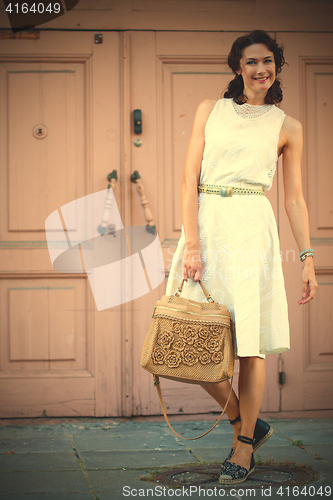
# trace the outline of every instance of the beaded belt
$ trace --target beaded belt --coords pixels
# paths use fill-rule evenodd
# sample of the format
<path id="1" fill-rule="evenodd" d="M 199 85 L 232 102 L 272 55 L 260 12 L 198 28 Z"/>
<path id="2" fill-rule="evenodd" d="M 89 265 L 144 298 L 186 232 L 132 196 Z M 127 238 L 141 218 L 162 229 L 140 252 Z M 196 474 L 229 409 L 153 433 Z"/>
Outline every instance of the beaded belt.
<path id="1" fill-rule="evenodd" d="M 263 190 L 247 188 L 241 188 L 229 186 L 222 186 L 199 183 L 198 187 L 198 191 L 210 194 L 218 194 L 224 197 L 230 197 L 234 194 L 242 194 L 265 195 Z"/>

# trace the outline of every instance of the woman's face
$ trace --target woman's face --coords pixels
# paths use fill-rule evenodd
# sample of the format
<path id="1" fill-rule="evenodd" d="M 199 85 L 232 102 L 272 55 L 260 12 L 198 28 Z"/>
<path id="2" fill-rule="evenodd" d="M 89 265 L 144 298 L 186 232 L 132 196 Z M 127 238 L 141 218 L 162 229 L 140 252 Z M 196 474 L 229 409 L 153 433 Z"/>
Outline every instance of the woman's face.
<path id="1" fill-rule="evenodd" d="M 253 95 L 259 96 L 261 93 L 264 97 L 269 89 L 275 81 L 276 73 L 276 69 L 274 55 L 264 44 L 255 44 L 247 47 L 243 50 L 243 55 L 240 61 L 240 71 L 236 72 L 239 74 L 241 73 L 244 81 L 244 93 L 249 97 Z"/>

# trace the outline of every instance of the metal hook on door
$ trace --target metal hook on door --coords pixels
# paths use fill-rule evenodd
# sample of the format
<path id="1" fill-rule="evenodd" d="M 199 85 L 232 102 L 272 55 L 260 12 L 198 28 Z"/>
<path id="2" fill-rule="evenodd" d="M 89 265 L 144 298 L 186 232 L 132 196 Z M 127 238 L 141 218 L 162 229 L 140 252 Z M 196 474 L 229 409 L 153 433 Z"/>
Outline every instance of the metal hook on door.
<path id="1" fill-rule="evenodd" d="M 153 223 L 153 217 L 150 208 L 147 207 L 149 203 L 145 195 L 144 188 L 139 174 L 138 171 L 134 171 L 130 178 L 132 182 L 136 184 L 136 187 L 141 199 L 140 199 L 142 207 L 143 207 L 144 215 L 147 222 L 146 228 L 147 232 L 154 234 L 156 234 L 156 228 L 154 224 Z"/>
<path id="2" fill-rule="evenodd" d="M 117 171 L 113 170 L 110 174 L 108 174 L 107 178 L 109 182 L 107 189 L 107 194 L 105 199 L 103 215 L 102 216 L 102 221 L 99 225 L 97 229 L 101 235 L 110 234 L 115 236 L 115 224 L 109 223 L 109 219 L 113 198 L 112 192 L 116 191 L 115 190 L 117 178 Z"/>

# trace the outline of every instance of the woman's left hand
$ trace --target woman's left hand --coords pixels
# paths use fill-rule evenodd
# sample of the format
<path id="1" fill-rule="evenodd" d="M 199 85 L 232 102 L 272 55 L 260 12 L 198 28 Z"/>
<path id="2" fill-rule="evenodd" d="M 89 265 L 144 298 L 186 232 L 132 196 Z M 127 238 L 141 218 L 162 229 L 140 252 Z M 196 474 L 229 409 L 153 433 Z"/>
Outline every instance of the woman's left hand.
<path id="1" fill-rule="evenodd" d="M 298 302 L 299 305 L 304 304 L 308 302 L 314 298 L 318 285 L 315 274 L 314 270 L 313 263 L 304 265 L 302 272 L 302 290 L 303 296 Z M 313 257 L 308 257 L 311 258 Z"/>

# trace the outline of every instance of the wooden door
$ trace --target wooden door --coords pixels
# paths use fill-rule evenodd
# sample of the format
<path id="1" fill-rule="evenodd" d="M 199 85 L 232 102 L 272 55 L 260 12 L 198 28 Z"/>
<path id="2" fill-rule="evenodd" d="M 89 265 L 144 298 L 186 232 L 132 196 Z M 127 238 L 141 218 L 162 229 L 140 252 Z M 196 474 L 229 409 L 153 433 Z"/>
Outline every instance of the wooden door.
<path id="1" fill-rule="evenodd" d="M 1 417 L 38 416 L 108 416 L 160 414 L 160 407 L 151 376 L 140 367 L 141 347 L 152 320 L 151 315 L 156 299 L 165 293 L 168 270 L 181 230 L 180 195 L 185 156 L 197 105 L 205 98 L 219 99 L 232 75 L 226 63 L 226 58 L 234 39 L 243 33 L 175 32 L 136 32 L 103 32 L 103 44 L 94 44 L 94 33 L 43 32 L 37 40 L 2 40 L 0 59 L 0 114 L 7 119 L 0 121 L 1 209 L 0 244 L 0 381 Z M 291 349 L 287 354 L 266 356 L 267 379 L 262 411 L 274 412 L 332 408 L 332 349 L 329 333 L 332 324 L 329 307 L 329 293 L 332 273 L 332 238 L 330 197 L 325 190 L 329 189 L 330 134 L 332 34 L 276 34 L 285 43 L 288 66 L 283 67 L 284 100 L 280 108 L 303 123 L 306 144 L 302 167 L 305 197 L 309 208 L 311 245 L 314 249 L 319 288 L 315 300 L 302 309 L 297 304 L 301 291 L 298 251 L 283 206 L 282 162 L 280 157 L 272 188 L 266 195 L 272 205 L 279 228 L 291 328 Z M 52 268 L 45 238 L 45 221 L 50 214 L 73 201 L 107 188 L 107 175 L 115 169 L 119 172 L 115 198 L 124 227 L 146 225 L 140 197 L 130 175 L 138 170 L 163 248 L 166 279 L 161 285 L 135 300 L 98 312 L 89 282 L 89 273 L 59 273 Z M 217 411 L 220 407 L 199 387 L 162 380 L 162 386 L 168 411 L 175 414 Z M 133 128 L 133 109 L 142 110 L 142 135 L 136 135 Z M 33 135 L 34 126 L 43 124 L 48 134 L 41 139 Z M 286 373 L 286 383 L 279 387 L 279 367 Z M 289 249 L 295 251 L 295 260 L 285 258 Z M 106 282 L 106 294 L 113 284 Z M 141 146 L 135 145 L 135 139 L 141 139 Z"/>
<path id="2" fill-rule="evenodd" d="M 207 33 L 130 32 L 126 34 L 129 54 L 127 59 L 132 83 L 131 108 L 142 108 L 143 123 L 142 146 L 138 148 L 131 144 L 132 170 L 138 170 L 145 185 L 151 209 L 156 218 L 157 228 L 164 252 L 166 281 L 150 294 L 137 301 L 134 323 L 136 327 L 133 339 L 133 414 L 160 414 L 160 406 L 152 382 L 152 376 L 140 368 L 140 357 L 143 340 L 152 320 L 150 313 L 153 309 L 156 299 L 165 293 L 168 271 L 180 234 L 182 222 L 181 213 L 181 187 L 185 158 L 197 105 L 206 98 L 219 99 L 233 75 L 227 64 L 227 55 L 235 38 L 236 33 Z M 201 387 L 162 379 L 162 389 L 168 411 L 173 414 L 192 413 L 203 413 L 218 411 L 219 407 Z M 263 411 L 279 411 L 278 355 L 267 356 L 267 383 L 262 407 Z M 138 197 L 133 189 L 132 210 L 132 220 L 138 225 L 144 220 Z M 278 181 L 276 176 L 272 188 L 267 194 L 278 220 Z M 238 365 L 236 364 L 235 388 L 238 380 Z"/>
<path id="3" fill-rule="evenodd" d="M 331 305 L 333 290 L 333 202 L 331 193 L 332 179 L 331 159 L 333 154 L 332 140 L 333 82 L 333 35 L 329 33 L 277 33 L 277 39 L 285 45 L 285 57 L 290 66 L 284 66 L 282 73 L 284 92 L 283 108 L 287 113 L 301 121 L 303 126 L 304 146 L 302 161 L 303 191 L 309 213 L 311 246 L 314 250 L 314 264 L 318 285 L 315 299 L 305 306 L 298 306 L 297 302 L 302 295 L 301 278 L 301 264 L 299 260 L 299 252 L 291 231 L 283 206 L 283 193 L 282 175 L 279 179 L 280 200 L 280 235 L 282 248 L 289 251 L 289 259 L 286 252 L 284 266 L 288 295 L 291 335 L 291 348 L 289 352 L 282 354 L 286 382 L 281 391 L 281 410 L 286 411 L 313 410 L 327 410 L 333 408 L 333 349 L 332 330 L 333 322 Z"/>
<path id="4" fill-rule="evenodd" d="M 332 409 L 333 344 L 331 339 L 332 319 L 330 309 L 332 266 L 332 199 L 330 195 L 331 179 L 330 159 L 333 153 L 330 137 L 332 126 L 332 34 L 294 34 L 276 33 L 277 41 L 285 45 L 285 57 L 290 66 L 284 65 L 281 75 L 283 85 L 284 99 L 280 106 L 286 113 L 301 121 L 304 131 L 304 153 L 302 163 L 303 189 L 309 212 L 311 245 L 315 252 L 315 268 L 319 287 L 315 300 L 305 306 L 297 306 L 302 290 L 299 252 L 284 207 L 283 172 L 283 157 L 279 158 L 272 188 L 265 194 L 272 205 L 278 226 L 290 321 L 291 350 L 280 355 L 267 355 L 266 360 L 267 379 L 261 411 L 272 414 Z M 164 251 L 166 282 L 144 299 L 144 306 L 138 314 L 140 318 L 133 345 L 133 388 L 134 414 L 159 414 L 160 408 L 150 375 L 140 368 L 139 361 L 142 342 L 152 320 L 146 310 L 152 311 L 156 298 L 165 292 L 168 270 L 180 235 L 181 223 L 181 183 L 186 153 L 196 108 L 204 98 L 219 99 L 232 75 L 226 63 L 226 58 L 233 41 L 243 33 L 170 33 L 166 32 L 148 33 L 127 33 L 130 50 L 130 67 L 132 86 L 132 107 L 142 107 L 144 119 L 143 146 L 138 150 L 133 147 L 132 168 L 138 168 L 145 182 L 152 209 L 156 215 L 157 227 Z M 168 411 L 175 414 L 218 411 L 220 407 L 199 387 L 162 380 L 163 393 Z M 141 218 L 137 199 L 133 199 L 132 218 L 138 222 Z M 285 384 L 280 385 L 279 371 L 285 373 Z M 238 367 L 236 364 L 236 388 Z"/>
<path id="5" fill-rule="evenodd" d="M 24 33 L 21 39 L 1 40 L 0 69 L 0 162 L 1 166 L 0 201 L 1 226 L 0 241 L 0 395 L 0 417 L 71 416 L 97 416 L 120 415 L 122 411 L 122 350 L 121 346 L 122 308 L 116 307 L 97 312 L 87 273 L 59 273 L 52 268 L 45 238 L 45 222 L 48 216 L 73 201 L 107 188 L 107 175 L 116 168 L 120 174 L 116 196 L 118 207 L 122 210 L 119 198 L 123 181 L 120 171 L 120 55 L 119 33 L 103 33 L 103 44 L 95 44 L 94 32 L 77 33 L 44 31 L 35 39 Z M 73 228 L 64 223 L 64 228 L 68 235 Z M 113 283 L 105 283 L 106 292 Z"/>

